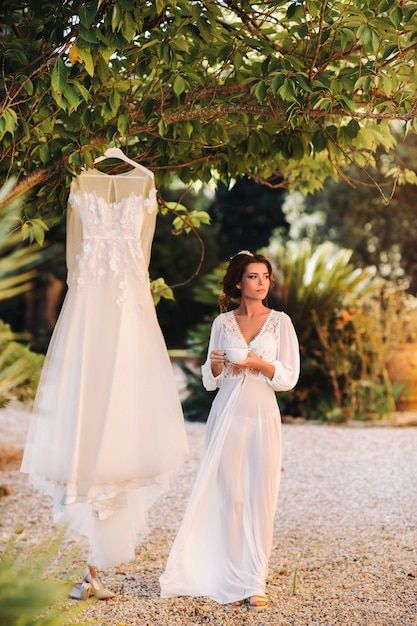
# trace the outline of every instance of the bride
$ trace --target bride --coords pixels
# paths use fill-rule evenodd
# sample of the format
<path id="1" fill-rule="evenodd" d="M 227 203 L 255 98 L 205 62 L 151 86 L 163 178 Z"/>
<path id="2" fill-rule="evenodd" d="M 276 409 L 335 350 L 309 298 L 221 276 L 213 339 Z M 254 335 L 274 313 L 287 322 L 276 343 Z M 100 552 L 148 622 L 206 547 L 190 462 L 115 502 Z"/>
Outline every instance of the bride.
<path id="1" fill-rule="evenodd" d="M 289 390 L 295 386 L 299 375 L 299 345 L 293 325 L 287 314 L 268 308 L 266 299 L 273 282 L 272 265 L 263 255 L 243 251 L 232 257 L 222 282 L 224 291 L 219 300 L 222 313 L 215 319 L 212 326 L 207 359 L 202 368 L 203 384 L 208 391 L 218 390 L 207 420 L 206 446 L 187 509 L 167 562 L 166 569 L 160 579 L 162 597 L 185 596 L 207 596 L 218 602 L 258 609 L 267 607 L 265 586 L 272 543 L 274 517 L 277 503 L 281 468 L 281 420 L 275 392 Z M 228 312 L 227 307 L 232 298 L 238 302 L 237 308 Z M 233 354 L 232 349 L 243 349 L 243 356 Z"/>

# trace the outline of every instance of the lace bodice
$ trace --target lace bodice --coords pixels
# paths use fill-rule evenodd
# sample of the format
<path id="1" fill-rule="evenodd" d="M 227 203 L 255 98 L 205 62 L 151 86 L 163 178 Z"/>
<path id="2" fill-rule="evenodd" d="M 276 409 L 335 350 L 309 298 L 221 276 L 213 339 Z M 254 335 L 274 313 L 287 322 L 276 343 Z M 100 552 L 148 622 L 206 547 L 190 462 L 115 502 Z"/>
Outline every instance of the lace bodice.
<path id="1" fill-rule="evenodd" d="M 271 311 L 256 336 L 248 344 L 244 339 L 233 311 L 229 311 L 221 316 L 221 320 L 224 333 L 224 344 L 223 348 L 236 347 L 247 347 L 248 350 L 260 356 L 267 362 L 272 362 L 276 357 L 277 349 L 279 342 L 279 312 Z M 242 371 L 231 363 L 225 366 L 224 377 L 242 376 Z M 247 375 L 255 377 L 264 377 L 257 371 L 249 369 L 245 370 Z"/>
<path id="2" fill-rule="evenodd" d="M 298 378 L 300 365 L 298 340 L 291 320 L 287 314 L 272 309 L 254 340 L 247 344 L 241 332 L 233 311 L 220 314 L 213 322 L 208 349 L 207 358 L 202 367 L 203 385 L 209 390 L 213 390 L 221 386 L 224 379 L 241 379 L 248 376 L 254 378 L 263 380 L 276 391 L 283 391 L 293 388 Z M 257 370 L 241 368 L 233 364 L 225 364 L 220 375 L 214 377 L 211 370 L 210 354 L 211 350 L 223 350 L 230 347 L 246 347 L 252 352 L 260 356 L 265 362 L 274 365 L 274 375 L 271 381 Z"/>
<path id="3" fill-rule="evenodd" d="M 118 279 L 120 291 L 125 288 L 125 276 L 127 271 L 132 271 L 137 281 L 143 284 L 149 281 L 148 272 L 151 244 L 154 235 L 157 203 L 153 177 L 133 170 L 126 174 L 110 176 L 97 170 L 87 170 L 72 182 L 68 207 L 67 234 L 67 250 L 68 284 L 76 284 L 78 289 L 104 282 L 111 276 Z"/>

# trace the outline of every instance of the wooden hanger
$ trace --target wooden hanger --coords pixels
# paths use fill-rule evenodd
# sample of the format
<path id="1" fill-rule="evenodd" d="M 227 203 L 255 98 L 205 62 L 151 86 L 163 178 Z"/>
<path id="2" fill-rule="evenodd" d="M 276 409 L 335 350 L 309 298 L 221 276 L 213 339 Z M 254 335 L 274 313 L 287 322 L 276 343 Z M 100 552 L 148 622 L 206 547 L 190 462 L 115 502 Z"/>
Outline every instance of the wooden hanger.
<path id="1" fill-rule="evenodd" d="M 105 151 L 104 155 L 99 157 L 95 159 L 94 164 L 104 160 L 108 158 L 116 158 L 121 160 L 131 165 L 135 168 L 143 172 L 150 177 L 154 176 L 153 172 L 142 165 L 134 161 L 126 156 L 123 151 L 119 148 L 109 148 Z"/>

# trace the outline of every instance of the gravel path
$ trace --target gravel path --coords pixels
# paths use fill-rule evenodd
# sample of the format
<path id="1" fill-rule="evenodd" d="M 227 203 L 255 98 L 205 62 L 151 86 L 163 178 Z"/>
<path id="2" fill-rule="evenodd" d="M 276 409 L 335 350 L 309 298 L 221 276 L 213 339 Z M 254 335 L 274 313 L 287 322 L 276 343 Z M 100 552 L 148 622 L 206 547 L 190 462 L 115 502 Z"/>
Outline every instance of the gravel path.
<path id="1" fill-rule="evenodd" d="M 205 425 L 186 423 L 192 454 L 169 493 L 158 501 L 150 515 L 151 531 L 139 549 L 134 563 L 101 574 L 105 584 L 116 592 L 116 597 L 108 601 L 88 600 L 78 623 L 118 626 L 256 625 L 261 626 L 417 626 L 417 428 L 327 426 L 307 424 L 283 424 L 283 469 L 279 503 L 275 521 L 275 537 L 268 581 L 269 608 L 259 612 L 221 606 L 207 599 L 182 598 L 171 600 L 160 600 L 158 581 L 187 501 L 202 449 Z M 16 460 L 22 447 L 27 425 L 27 413 L 15 406 L 0 411 L 0 457 L 4 461 L 9 453 L 10 461 L 0 472 L 0 485 L 6 486 L 10 494 L 0 499 L 0 545 L 4 546 L 16 527 L 16 521 L 23 512 L 26 518 L 18 543 L 23 551 L 38 544 L 52 535 L 49 501 L 30 489 L 25 477 L 19 473 Z M 80 543 L 76 560 L 82 568 L 86 550 Z M 75 547 L 75 542 L 67 541 L 62 548 L 65 554 Z"/>

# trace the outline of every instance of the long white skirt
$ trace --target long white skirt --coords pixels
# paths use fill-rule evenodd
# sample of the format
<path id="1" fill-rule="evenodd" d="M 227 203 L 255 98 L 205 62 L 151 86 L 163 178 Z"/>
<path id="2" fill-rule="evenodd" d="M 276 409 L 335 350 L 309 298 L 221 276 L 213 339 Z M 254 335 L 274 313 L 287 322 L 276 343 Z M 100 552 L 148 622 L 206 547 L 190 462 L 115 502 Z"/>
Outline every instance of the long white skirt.
<path id="1" fill-rule="evenodd" d="M 169 487 L 170 478 L 189 456 L 183 416 L 172 368 L 158 321 L 148 285 L 140 285 L 133 274 L 128 276 L 123 301 L 116 301 L 120 291 L 117 278 L 110 274 L 105 282 L 79 289 L 73 284 L 67 294 L 49 346 L 35 402 L 21 469 L 28 474 L 34 486 L 53 497 L 54 519 L 88 536 L 90 545 L 89 561 L 94 565 L 105 568 L 134 558 L 135 545 L 147 531 L 146 512 L 158 496 Z"/>
<path id="2" fill-rule="evenodd" d="M 247 376 L 225 379 L 213 403 L 207 423 L 207 439 L 206 448 L 180 529 L 172 547 L 164 574 L 160 578 L 162 597 L 186 595 L 210 597 L 220 603 L 228 603 L 255 595 L 264 595 L 269 561 L 272 546 L 273 526 L 279 488 L 281 465 L 281 427 L 280 414 L 274 391 L 265 381 Z"/>

